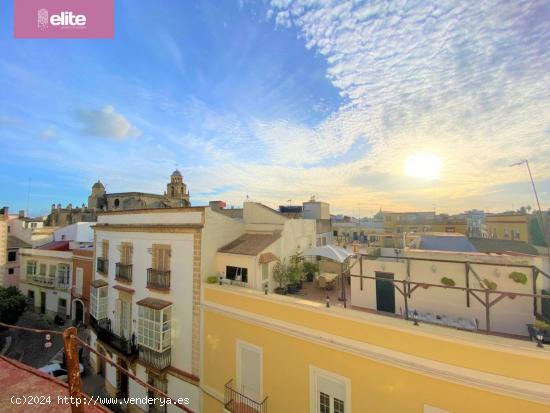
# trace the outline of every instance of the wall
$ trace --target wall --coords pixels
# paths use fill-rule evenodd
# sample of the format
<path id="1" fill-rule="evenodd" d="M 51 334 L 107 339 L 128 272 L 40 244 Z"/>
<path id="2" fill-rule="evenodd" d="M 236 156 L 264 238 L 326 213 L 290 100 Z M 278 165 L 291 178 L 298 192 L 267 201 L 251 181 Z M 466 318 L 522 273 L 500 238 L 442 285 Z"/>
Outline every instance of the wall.
<path id="1" fill-rule="evenodd" d="M 89 242 L 93 242 L 93 231 L 91 227 L 94 223 L 86 222 L 79 222 L 56 230 L 54 233 L 54 241 L 60 241 L 64 240 L 66 241 Z"/>
<path id="2" fill-rule="evenodd" d="M 202 213 L 205 208 L 199 207 L 192 207 L 190 208 L 179 208 L 153 209 L 132 211 L 112 212 L 101 213 L 98 217 L 97 224 L 108 223 L 112 225 L 117 224 L 160 224 L 164 225 L 175 224 L 191 224 L 202 225 Z"/>
<path id="3" fill-rule="evenodd" d="M 497 263 L 511 263 L 524 264 L 532 261 L 528 258 L 515 259 L 508 257 L 485 259 L 484 262 L 494 262 L 494 266 L 476 264 L 475 260 L 480 260 L 480 254 L 458 254 L 438 252 L 416 252 L 408 255 L 417 257 L 450 260 L 456 259 L 463 262 L 457 263 L 446 263 L 434 261 L 410 261 L 410 281 L 434 284 L 441 284 L 441 277 L 453 278 L 457 287 L 466 287 L 465 266 L 464 262 L 469 258 L 472 262 L 472 267 L 482 280 L 486 278 L 497 283 L 497 290 L 521 293 L 532 293 L 533 287 L 530 269 L 500 266 Z M 415 290 L 408 301 L 408 308 L 436 314 L 477 320 L 480 329 L 486 329 L 485 307 L 472 296 L 470 298 L 470 307 L 466 307 L 466 293 L 463 291 L 433 287 L 426 289 L 420 287 Z M 526 324 L 534 322 L 532 298 L 516 297 L 513 299 L 505 298 L 490 308 L 491 331 L 520 335 L 527 335 Z M 384 259 L 372 260 L 363 259 L 363 275 L 374 277 L 376 272 L 394 273 L 394 280 L 404 280 L 407 275 L 407 265 L 405 260 Z M 364 279 L 362 290 L 360 280 L 352 276 L 351 285 L 351 300 L 353 306 L 376 309 L 376 281 Z M 405 310 L 404 296 L 395 290 L 395 305 L 397 314 L 404 314 Z M 510 279 L 509 274 L 513 271 L 525 273 L 528 277 L 527 285 L 519 284 Z M 470 288 L 482 289 L 474 275 L 470 271 Z M 352 274 L 359 275 L 361 266 L 357 263 L 352 270 Z M 539 290 L 542 285 L 542 277 L 539 276 Z M 491 301 L 499 296 L 495 294 L 491 294 Z M 478 293 L 479 298 L 484 299 L 484 293 Z"/>
<path id="4" fill-rule="evenodd" d="M 519 238 L 513 238 L 517 240 L 529 242 L 528 223 L 529 215 L 490 215 L 485 218 L 489 237 L 494 237 L 498 239 L 512 239 L 511 231 L 513 230 L 519 234 Z"/>
<path id="5" fill-rule="evenodd" d="M 5 278 L 7 275 L 7 248 L 8 226 L 8 220 L 7 209 L 0 209 L 0 286 L 6 286 L 8 285 Z M 5 214 L 3 213 L 5 210 Z"/>
<path id="6" fill-rule="evenodd" d="M 222 412 L 223 388 L 226 381 L 236 378 L 236 341 L 241 340 L 262 348 L 264 396 L 268 397 L 269 412 L 311 412 L 309 372 L 312 365 L 350 379 L 351 412 L 372 413 L 384 412 L 419 413 L 425 404 L 456 413 L 515 413 L 521 411 L 536 413 L 548 412 L 550 404 L 550 378 L 544 371 L 550 367 L 550 353 L 548 349 L 539 350 L 532 343 L 455 331 L 433 326 L 414 327 L 411 323 L 381 316 L 336 308 L 326 309 L 300 299 L 248 292 L 244 294 L 229 286 L 206 286 L 204 292 L 203 368 L 202 385 L 208 394 L 203 399 L 205 410 L 211 413 Z"/>

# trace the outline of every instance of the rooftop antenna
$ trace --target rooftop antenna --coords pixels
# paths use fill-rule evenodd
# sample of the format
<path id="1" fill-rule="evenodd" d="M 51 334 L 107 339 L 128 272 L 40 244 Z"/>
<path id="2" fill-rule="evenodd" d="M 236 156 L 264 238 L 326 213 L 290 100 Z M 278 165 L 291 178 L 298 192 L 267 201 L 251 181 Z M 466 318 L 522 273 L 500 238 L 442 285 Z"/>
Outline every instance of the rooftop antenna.
<path id="1" fill-rule="evenodd" d="M 31 183 L 32 179 L 30 176 L 28 179 L 28 191 L 27 195 L 26 212 L 26 216 L 29 216 L 29 205 L 30 199 Z"/>
<path id="2" fill-rule="evenodd" d="M 289 200 L 287 200 L 289 206 L 291 206 L 292 205 L 291 200 L 290 198 Z"/>

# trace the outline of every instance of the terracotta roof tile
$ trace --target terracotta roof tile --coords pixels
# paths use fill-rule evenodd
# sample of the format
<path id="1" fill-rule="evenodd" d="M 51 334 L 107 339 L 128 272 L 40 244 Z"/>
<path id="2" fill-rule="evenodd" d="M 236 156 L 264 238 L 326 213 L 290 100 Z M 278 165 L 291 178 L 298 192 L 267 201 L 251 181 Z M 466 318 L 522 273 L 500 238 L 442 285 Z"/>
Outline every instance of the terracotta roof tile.
<path id="1" fill-rule="evenodd" d="M 138 305 L 143 306 L 154 309 L 159 310 L 169 306 L 172 304 L 171 302 L 155 298 L 149 297 L 148 297 L 141 300 L 136 303 Z"/>

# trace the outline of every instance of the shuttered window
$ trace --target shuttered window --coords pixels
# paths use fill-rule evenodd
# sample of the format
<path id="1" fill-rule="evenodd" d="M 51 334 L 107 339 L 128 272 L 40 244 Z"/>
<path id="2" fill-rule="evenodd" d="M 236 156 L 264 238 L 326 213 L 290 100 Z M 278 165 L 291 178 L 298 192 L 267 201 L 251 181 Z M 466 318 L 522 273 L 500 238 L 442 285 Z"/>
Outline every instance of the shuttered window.
<path id="1" fill-rule="evenodd" d="M 170 245 L 158 244 L 153 244 L 152 251 L 152 267 L 154 270 L 165 271 L 170 271 L 170 263 L 171 249 Z"/>
<path id="2" fill-rule="evenodd" d="M 121 264 L 126 265 L 130 265 L 132 264 L 133 254 L 133 247 L 132 243 L 126 242 L 122 242 L 121 245 L 120 256 L 120 260 Z"/>
<path id="3" fill-rule="evenodd" d="M 102 258 L 108 259 L 109 251 L 109 241 L 104 239 L 102 242 Z"/>

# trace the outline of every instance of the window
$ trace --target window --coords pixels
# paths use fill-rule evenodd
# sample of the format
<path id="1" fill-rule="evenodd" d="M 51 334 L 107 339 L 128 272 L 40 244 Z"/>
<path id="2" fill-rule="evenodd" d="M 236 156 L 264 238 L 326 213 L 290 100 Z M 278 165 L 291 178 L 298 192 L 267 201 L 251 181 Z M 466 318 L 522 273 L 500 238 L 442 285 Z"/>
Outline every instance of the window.
<path id="1" fill-rule="evenodd" d="M 9 251 L 8 254 L 8 260 L 9 262 L 13 262 L 16 261 L 17 257 L 17 251 Z"/>
<path id="2" fill-rule="evenodd" d="M 450 233 L 454 233 L 455 231 L 455 227 L 445 227 L 445 232 Z"/>
<path id="3" fill-rule="evenodd" d="M 108 294 L 107 286 L 101 286 L 103 287 L 93 288 L 93 286 L 90 290 L 90 314 L 97 320 L 107 318 L 107 292 Z"/>
<path id="4" fill-rule="evenodd" d="M 120 200 L 119 199 L 115 199 L 114 202 L 115 209 L 116 208 L 118 208 L 120 204 Z"/>
<path id="5" fill-rule="evenodd" d="M 160 352 L 170 348 L 171 344 L 171 305 L 162 309 L 154 309 L 140 305 L 138 312 L 138 344 L 142 345 L 155 351 Z"/>
<path id="6" fill-rule="evenodd" d="M 35 223 L 31 223 L 31 228 L 33 229 L 37 228 L 37 224 Z"/>
<path id="7" fill-rule="evenodd" d="M 55 265 L 50 265 L 49 268 L 49 274 L 47 274 L 51 277 L 55 277 L 55 276 L 57 272 L 57 266 Z"/>
<path id="8" fill-rule="evenodd" d="M 9 268 L 8 270 L 8 274 L 11 275 L 15 274 L 14 273 L 14 268 Z"/>
<path id="9" fill-rule="evenodd" d="M 46 268 L 47 268 L 46 264 L 39 264 L 39 275 L 41 276 L 45 276 L 46 274 Z"/>
<path id="10" fill-rule="evenodd" d="M 27 260 L 27 275 L 36 275 L 37 267 L 37 262 L 33 260 L 29 260 L 28 262 Z"/>
<path id="11" fill-rule="evenodd" d="M 62 298 L 59 298 L 58 301 L 58 307 L 62 308 L 66 308 L 67 304 L 67 300 Z"/>
<path id="12" fill-rule="evenodd" d="M 237 340 L 237 385 L 241 392 L 247 397 L 259 402 L 262 400 L 262 363 L 263 356 L 261 347 L 256 346 L 239 340 Z"/>
<path id="13" fill-rule="evenodd" d="M 351 387 L 350 380 L 346 378 L 328 371 L 323 370 L 310 365 L 310 385 L 311 413 L 348 413 L 352 412 L 350 403 L 351 399 Z"/>
<path id="14" fill-rule="evenodd" d="M 226 278 L 229 279 L 237 281 L 247 282 L 248 281 L 247 274 L 247 268 L 243 268 L 230 266 L 226 266 Z"/>
<path id="15" fill-rule="evenodd" d="M 152 269 L 160 271 L 170 271 L 170 263 L 171 249 L 170 245 L 158 244 L 153 244 L 152 249 Z"/>
<path id="16" fill-rule="evenodd" d="M 58 284 L 67 286 L 69 285 L 70 273 L 70 266 L 67 264 L 59 264 L 58 275 Z"/>
<path id="17" fill-rule="evenodd" d="M 107 240 L 103 240 L 102 243 L 102 258 L 107 259 L 109 254 L 109 241 Z"/>
<path id="18" fill-rule="evenodd" d="M 124 265 L 130 265 L 132 264 L 133 248 L 132 244 L 127 242 L 122 242 L 120 248 L 120 263 Z"/>

